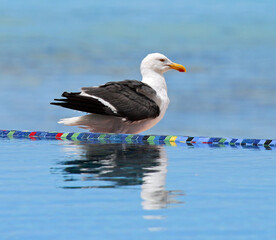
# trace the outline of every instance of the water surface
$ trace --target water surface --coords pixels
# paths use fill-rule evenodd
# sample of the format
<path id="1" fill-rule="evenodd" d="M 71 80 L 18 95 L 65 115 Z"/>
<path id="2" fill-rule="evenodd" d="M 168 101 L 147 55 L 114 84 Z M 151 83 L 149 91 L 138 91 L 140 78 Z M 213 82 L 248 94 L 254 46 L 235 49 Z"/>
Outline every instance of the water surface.
<path id="1" fill-rule="evenodd" d="M 275 169 L 276 165 L 274 149 L 268 150 L 257 148 L 214 147 L 207 145 L 186 146 L 114 144 L 103 145 L 68 141 L 15 139 L 0 139 L 1 182 L 0 193 L 1 239 L 85 239 L 89 238 L 104 239 L 213 239 L 274 239 L 276 235 L 276 199 L 275 189 L 276 181 Z"/>

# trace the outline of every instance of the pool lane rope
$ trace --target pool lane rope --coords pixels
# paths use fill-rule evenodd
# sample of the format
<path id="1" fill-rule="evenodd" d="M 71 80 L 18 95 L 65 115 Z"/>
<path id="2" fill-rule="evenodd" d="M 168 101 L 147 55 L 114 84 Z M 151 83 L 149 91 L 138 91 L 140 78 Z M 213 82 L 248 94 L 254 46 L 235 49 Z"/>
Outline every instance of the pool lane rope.
<path id="1" fill-rule="evenodd" d="M 84 141 L 96 142 L 95 141 L 106 143 L 106 142 L 113 143 L 145 143 L 145 142 L 157 144 L 175 143 L 198 144 L 225 145 L 257 146 L 276 146 L 276 140 L 266 139 L 254 139 L 232 138 L 224 137 L 226 138 L 214 137 L 197 137 L 185 136 L 163 135 L 155 135 L 121 134 L 106 134 L 85 132 L 79 133 L 65 133 L 57 132 L 35 131 L 28 131 L 6 130 L 0 130 L 0 137 L 5 138 L 20 138 L 43 139 L 63 140 Z"/>

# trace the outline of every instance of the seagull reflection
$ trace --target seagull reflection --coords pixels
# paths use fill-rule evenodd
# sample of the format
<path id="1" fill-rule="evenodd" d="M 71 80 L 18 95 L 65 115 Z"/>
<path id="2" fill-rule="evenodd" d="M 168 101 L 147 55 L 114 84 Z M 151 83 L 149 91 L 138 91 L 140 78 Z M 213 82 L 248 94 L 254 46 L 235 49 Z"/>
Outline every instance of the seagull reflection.
<path id="1" fill-rule="evenodd" d="M 160 145 L 117 144 L 87 144 L 71 145 L 64 148 L 75 154 L 69 154 L 72 159 L 61 162 L 66 184 L 63 188 L 111 188 L 141 185 L 141 195 L 143 208 L 148 210 L 164 208 L 169 204 L 182 203 L 175 198 L 184 194 L 180 191 L 167 191 L 165 187 L 167 170 L 167 158 L 164 146 Z M 81 182 L 83 186 L 78 186 Z M 69 186 L 67 184 L 71 182 Z"/>

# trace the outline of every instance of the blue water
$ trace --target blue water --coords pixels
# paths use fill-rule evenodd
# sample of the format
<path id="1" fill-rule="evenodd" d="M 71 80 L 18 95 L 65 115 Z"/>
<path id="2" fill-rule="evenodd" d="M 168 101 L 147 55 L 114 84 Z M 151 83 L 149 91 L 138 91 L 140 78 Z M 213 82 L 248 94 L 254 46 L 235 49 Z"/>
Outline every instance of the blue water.
<path id="1" fill-rule="evenodd" d="M 1 222 L 0 226 L 1 240 L 24 239 L 276 239 L 276 201 L 275 150 L 263 150 L 256 148 L 212 147 L 207 145 L 193 146 L 168 146 L 120 144 L 92 144 L 68 141 L 15 139 L 0 139 L 1 182 L 0 187 L 0 212 Z"/>
<path id="2" fill-rule="evenodd" d="M 60 131 L 81 131 L 77 128 L 63 126 L 56 123 L 60 118 L 78 116 L 77 112 L 48 105 L 64 91 L 77 91 L 84 86 L 91 86 L 126 79 L 140 79 L 139 65 L 141 60 L 150 52 L 160 52 L 186 67 L 187 74 L 171 71 L 166 73 L 169 95 L 171 102 L 163 120 L 145 134 L 205 136 L 252 138 L 275 138 L 276 44 L 276 1 L 270 0 L 259 1 L 253 0 L 232 1 L 228 0 L 164 1 L 72 1 L 0 0 L 0 129 Z M 190 146 L 96 145 L 60 141 L 0 139 L 0 239 L 176 239 L 276 239 L 275 151 L 255 148 L 222 148 Z"/>

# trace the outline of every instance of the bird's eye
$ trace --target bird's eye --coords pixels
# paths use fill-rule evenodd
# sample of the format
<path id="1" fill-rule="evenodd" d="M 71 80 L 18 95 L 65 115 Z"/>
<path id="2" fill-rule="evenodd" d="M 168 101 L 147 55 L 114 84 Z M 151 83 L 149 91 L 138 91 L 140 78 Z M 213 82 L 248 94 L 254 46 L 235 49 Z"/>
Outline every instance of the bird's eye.
<path id="1" fill-rule="evenodd" d="M 159 59 L 161 62 L 165 62 L 165 59 Z"/>

